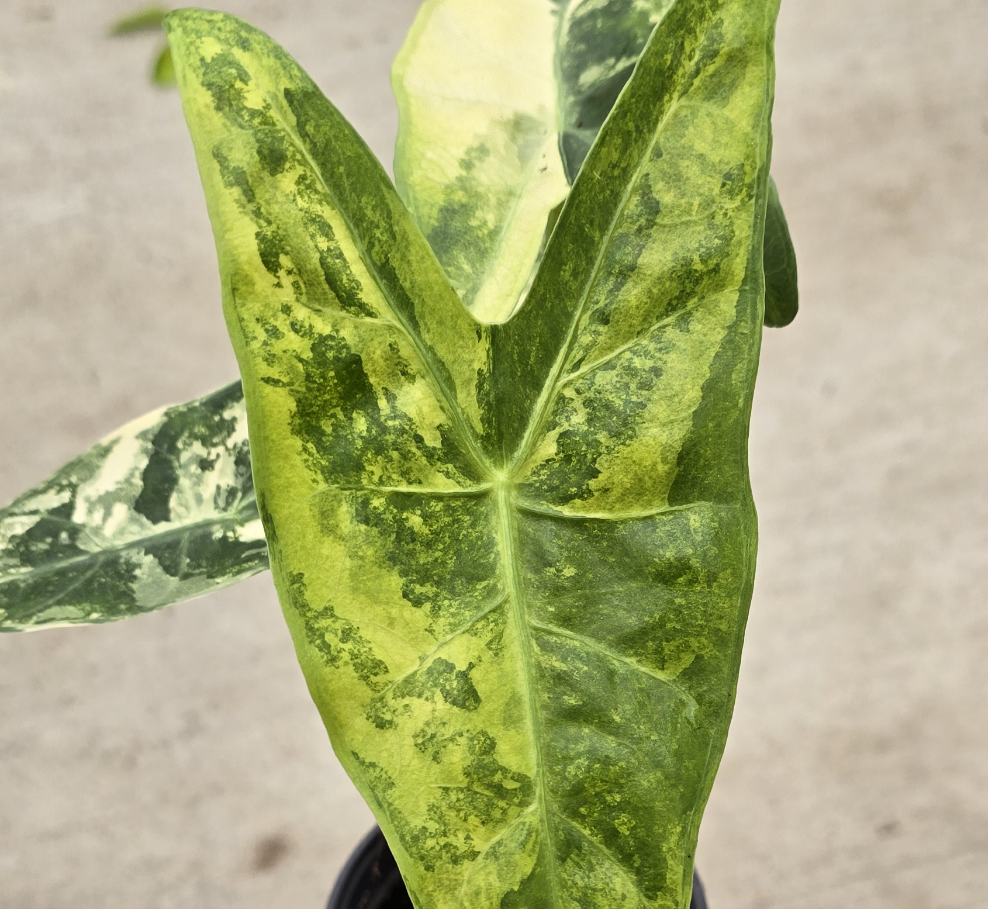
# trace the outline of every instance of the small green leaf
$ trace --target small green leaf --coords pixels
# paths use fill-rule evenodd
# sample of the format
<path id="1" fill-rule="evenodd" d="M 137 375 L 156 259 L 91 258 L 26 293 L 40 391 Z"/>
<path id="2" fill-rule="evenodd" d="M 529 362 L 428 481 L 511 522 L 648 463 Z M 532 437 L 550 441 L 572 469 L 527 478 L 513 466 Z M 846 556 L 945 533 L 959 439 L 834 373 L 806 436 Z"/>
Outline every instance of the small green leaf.
<path id="1" fill-rule="evenodd" d="M 784 327 L 793 321 L 798 311 L 797 262 L 785 215 L 781 205 L 774 180 L 770 180 L 764 244 L 765 279 L 766 283 L 765 324 L 771 327 Z"/>
<path id="2" fill-rule="evenodd" d="M 110 30 L 110 34 L 115 36 L 144 31 L 161 31 L 163 24 L 163 20 L 170 10 L 166 8 L 153 6 L 144 8 L 120 19 L 114 23 Z"/>
<path id="3" fill-rule="evenodd" d="M 776 0 L 677 0 L 662 20 L 581 169 L 553 231 L 525 302 L 506 322 L 484 325 L 466 311 L 379 164 L 344 119 L 282 48 L 234 16 L 183 10 L 165 20 L 217 244 L 227 321 L 244 380 L 255 476 L 275 581 L 304 673 L 341 761 L 383 825 L 417 909 L 686 909 L 699 821 L 726 740 L 753 577 L 756 533 L 745 446 L 764 307 L 762 241 L 767 203 Z"/>
<path id="4" fill-rule="evenodd" d="M 151 413 L 121 428 L 0 512 L 0 631 L 20 631 L 57 626 L 106 622 L 138 615 L 227 586 L 267 568 L 267 551 L 253 492 L 242 390 L 239 382 L 195 401 Z"/>
<path id="5" fill-rule="evenodd" d="M 154 64 L 152 72 L 152 81 L 156 84 L 163 87 L 170 87 L 176 85 L 177 81 L 170 47 L 166 44 L 162 49 Z"/>

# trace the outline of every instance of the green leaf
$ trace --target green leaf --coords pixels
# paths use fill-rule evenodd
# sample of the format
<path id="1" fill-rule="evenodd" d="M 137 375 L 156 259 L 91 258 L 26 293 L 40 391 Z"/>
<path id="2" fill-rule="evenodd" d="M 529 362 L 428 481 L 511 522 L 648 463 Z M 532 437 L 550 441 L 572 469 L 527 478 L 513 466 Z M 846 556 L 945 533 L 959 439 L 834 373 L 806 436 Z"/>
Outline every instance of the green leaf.
<path id="1" fill-rule="evenodd" d="M 155 61 L 152 71 L 152 81 L 156 84 L 163 87 L 170 87 L 176 84 L 176 75 L 170 47 L 166 45 L 162 49 Z"/>
<path id="2" fill-rule="evenodd" d="M 765 280 L 766 284 L 765 315 L 765 325 L 772 327 L 784 327 L 792 322 L 798 311 L 797 262 L 785 215 L 781 205 L 774 180 L 770 180 L 764 243 Z"/>
<path id="3" fill-rule="evenodd" d="M 553 212 L 569 191 L 559 172 L 572 184 L 599 130 L 629 78 L 651 32 L 671 5 L 671 0 L 504 0 L 496 5 L 483 0 L 429 0 L 423 5 L 391 72 L 401 122 L 394 166 L 398 191 L 431 244 L 455 289 L 478 318 L 492 322 L 505 320 L 523 299 L 554 222 Z M 795 257 L 787 232 L 764 248 L 770 317 L 775 299 L 789 299 L 795 292 Z M 770 205 L 769 230 L 783 214 L 776 198 Z"/>
<path id="4" fill-rule="evenodd" d="M 134 13 L 117 20 L 110 29 L 110 34 L 115 36 L 129 34 L 142 31 L 161 31 L 165 16 L 170 12 L 167 8 L 154 6 L 141 9 Z"/>
<path id="5" fill-rule="evenodd" d="M 151 413 L 121 428 L 0 512 L 0 631 L 19 631 L 68 625 L 107 622 L 138 615 L 227 586 L 267 568 L 266 546 L 253 493 L 242 391 L 239 382 L 198 400 Z"/>
<path id="6" fill-rule="evenodd" d="M 766 208 L 776 0 L 680 0 L 667 13 L 582 168 L 553 232 L 524 305 L 504 324 L 486 325 L 469 316 L 372 153 L 290 57 L 269 38 L 233 17 L 200 11 L 175 12 L 166 21 L 217 243 L 228 325 L 244 378 L 255 477 L 276 583 L 303 669 L 338 756 L 381 822 L 418 909 L 575 909 L 686 908 L 699 820 L 726 740 L 754 571 L 756 526 L 747 473 L 747 432 L 763 317 L 762 241 Z"/>

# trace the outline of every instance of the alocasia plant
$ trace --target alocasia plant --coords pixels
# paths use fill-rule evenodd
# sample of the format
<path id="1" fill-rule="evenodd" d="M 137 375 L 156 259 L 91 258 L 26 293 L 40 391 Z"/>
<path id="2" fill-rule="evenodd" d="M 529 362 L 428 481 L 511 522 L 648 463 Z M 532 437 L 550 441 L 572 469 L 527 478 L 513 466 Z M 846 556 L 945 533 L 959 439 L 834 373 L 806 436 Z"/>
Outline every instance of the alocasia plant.
<path id="1" fill-rule="evenodd" d="M 575 169 L 631 73 L 638 56 L 669 0 L 577 0 L 564 5 L 554 0 L 507 0 L 498 6 L 470 0 L 426 0 L 392 72 L 399 104 L 401 132 L 395 158 L 398 191 L 462 299 L 478 316 L 509 275 L 509 283 L 500 298 L 506 310 L 518 305 L 517 289 L 525 293 Z M 34 596 L 24 581 L 28 572 L 57 573 L 66 553 L 61 547 L 41 545 L 39 531 L 32 532 L 31 561 L 25 561 L 16 546 L 27 525 L 19 509 L 22 501 L 40 495 L 75 465 L 71 463 L 8 509 L 0 510 L 0 566 L 0 632 L 126 617 L 188 598 L 189 587 L 177 584 L 160 587 L 162 595 L 148 607 L 128 584 L 101 585 L 94 594 L 84 585 L 51 586 L 52 601 Z M 775 185 L 770 179 L 765 235 L 765 325 L 782 326 L 792 321 L 797 309 L 796 260 Z M 209 459 L 181 458 L 181 489 L 210 485 Z M 114 32 L 160 27 L 167 10 L 151 7 L 116 24 Z M 213 418 L 206 397 L 182 406 L 186 426 L 200 423 L 207 434 Z M 228 419 L 247 422 L 239 383 L 224 391 Z M 217 566 L 216 575 L 230 584 L 266 566 L 264 559 L 237 572 L 235 562 Z M 129 509 L 130 488 L 124 481 L 103 500 Z M 260 519 L 249 496 L 236 513 L 245 527 Z M 147 455 L 137 449 L 134 463 L 117 467 L 127 475 L 143 474 Z M 479 292 L 470 294 L 471 268 L 487 272 Z M 103 547 L 88 534 L 78 538 L 93 553 Z M 560 172 L 568 175 L 565 187 L 558 179 Z M 539 182 L 553 184 L 550 193 Z M 139 576 L 141 565 L 130 567 Z"/>
<path id="2" fill-rule="evenodd" d="M 769 171 L 775 0 L 431 0 L 423 9 L 394 71 L 402 123 L 395 164 L 398 192 L 358 135 L 283 49 L 234 16 L 195 10 L 175 11 L 165 21 L 216 238 L 227 320 L 241 372 L 250 433 L 250 473 L 238 385 L 127 427 L 0 514 L 0 621 L 5 629 L 134 615 L 270 566 L 304 673 L 338 756 L 379 819 L 418 907 L 686 907 L 700 816 L 726 739 L 754 570 L 756 526 L 747 473 L 747 431 L 763 321 L 783 325 L 795 314 L 795 260 Z"/>

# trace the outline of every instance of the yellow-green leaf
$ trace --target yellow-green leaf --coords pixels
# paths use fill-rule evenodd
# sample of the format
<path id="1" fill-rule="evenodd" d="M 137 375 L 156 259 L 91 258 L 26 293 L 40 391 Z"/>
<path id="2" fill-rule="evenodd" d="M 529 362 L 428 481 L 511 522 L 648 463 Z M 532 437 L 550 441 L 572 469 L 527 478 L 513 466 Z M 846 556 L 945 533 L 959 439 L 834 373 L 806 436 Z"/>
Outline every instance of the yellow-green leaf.
<path id="1" fill-rule="evenodd" d="M 394 167 L 398 190 L 442 263 L 455 289 L 480 320 L 501 321 L 509 316 L 522 296 L 541 248 L 549 212 L 562 202 L 569 190 L 558 151 L 557 94 L 553 52 L 556 16 L 549 0 L 429 0 L 422 7 L 393 68 L 393 81 L 401 122 Z"/>
<path id="2" fill-rule="evenodd" d="M 227 321 L 244 380 L 254 472 L 275 581 L 306 678 L 339 757 L 381 822 L 418 909 L 686 909 L 699 822 L 727 734 L 753 577 L 756 527 L 747 474 L 747 432 L 763 317 L 762 245 L 768 189 L 775 0 L 677 0 L 662 20 L 579 173 L 522 307 L 504 323 L 484 324 L 468 314 L 379 164 L 343 118 L 288 55 L 266 36 L 230 15 L 184 10 L 166 20 L 217 244 Z"/>
<path id="3" fill-rule="evenodd" d="M 571 184 L 653 30 L 671 5 L 671 0 L 507 0 L 494 4 L 478 0 L 430 0 L 424 3 L 392 71 L 400 124 L 394 167 L 398 189 L 464 302 L 483 321 L 505 320 L 524 297 L 568 186 L 559 180 L 560 168 Z M 775 300 L 795 300 L 795 257 L 788 231 L 776 228 L 786 223 L 776 196 L 771 197 L 768 225 L 772 240 L 764 247 L 769 319 L 775 319 Z M 796 311 L 786 302 L 790 322 Z"/>
<path id="4" fill-rule="evenodd" d="M 107 622 L 142 614 L 228 586 L 267 568 L 267 550 L 253 492 L 242 390 L 239 382 L 212 394 L 180 406 L 157 410 L 121 428 L 0 511 L 0 632 Z"/>

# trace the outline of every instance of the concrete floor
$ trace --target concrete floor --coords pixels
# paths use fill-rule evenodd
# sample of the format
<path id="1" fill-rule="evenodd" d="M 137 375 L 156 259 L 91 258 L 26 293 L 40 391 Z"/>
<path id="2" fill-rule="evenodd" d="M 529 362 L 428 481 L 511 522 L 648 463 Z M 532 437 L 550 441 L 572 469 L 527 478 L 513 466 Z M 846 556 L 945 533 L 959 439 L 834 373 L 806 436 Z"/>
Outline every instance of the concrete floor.
<path id="1" fill-rule="evenodd" d="M 982 0 L 784 0 L 780 32 L 775 170 L 799 252 L 803 310 L 792 328 L 767 334 L 754 420 L 752 462 L 762 533 L 760 567 L 732 736 L 703 827 L 699 864 L 714 909 L 971 909 L 988 905 L 988 566 L 986 485 L 988 372 L 988 5 Z M 267 576 L 218 595 L 118 626 L 3 637 L 0 649 L 0 909 L 317 909 L 323 902 L 339 866 L 371 817 L 337 765 L 306 693 Z M 153 39 L 104 40 L 105 25 L 132 5 L 124 0 L 3 0 L 0 13 L 0 499 L 6 501 L 127 418 L 223 384 L 235 371 L 220 315 L 211 237 L 177 97 L 144 84 Z M 386 70 L 418 3 L 414 0 L 219 3 L 274 33 L 299 59 L 387 161 L 396 124 Z"/>

